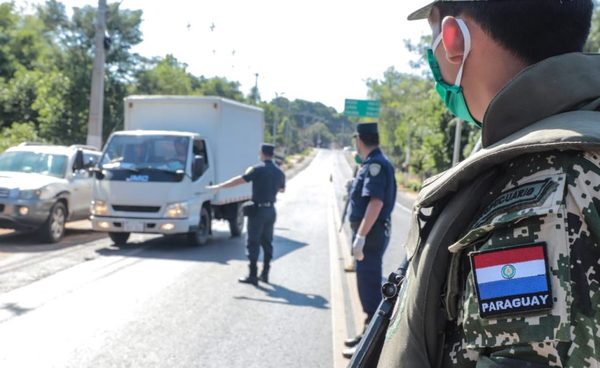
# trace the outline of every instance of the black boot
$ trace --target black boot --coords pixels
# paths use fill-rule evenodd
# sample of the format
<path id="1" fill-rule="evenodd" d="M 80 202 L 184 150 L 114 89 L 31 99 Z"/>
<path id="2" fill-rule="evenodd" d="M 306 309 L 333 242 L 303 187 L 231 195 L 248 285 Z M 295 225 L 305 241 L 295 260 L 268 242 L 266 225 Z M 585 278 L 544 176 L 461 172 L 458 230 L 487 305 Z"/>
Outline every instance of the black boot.
<path id="1" fill-rule="evenodd" d="M 261 281 L 268 284 L 269 282 L 269 272 L 270 266 L 267 264 L 265 264 L 259 277 L 260 281 Z"/>
<path id="2" fill-rule="evenodd" d="M 267 256 L 265 256 L 263 260 L 263 266 L 259 279 L 263 282 L 268 284 L 269 282 L 269 274 L 271 257 Z"/>
<path id="3" fill-rule="evenodd" d="M 249 275 L 246 277 L 242 277 L 237 280 L 241 283 L 251 284 L 258 287 L 257 268 L 256 263 L 251 263 L 249 266 Z"/>

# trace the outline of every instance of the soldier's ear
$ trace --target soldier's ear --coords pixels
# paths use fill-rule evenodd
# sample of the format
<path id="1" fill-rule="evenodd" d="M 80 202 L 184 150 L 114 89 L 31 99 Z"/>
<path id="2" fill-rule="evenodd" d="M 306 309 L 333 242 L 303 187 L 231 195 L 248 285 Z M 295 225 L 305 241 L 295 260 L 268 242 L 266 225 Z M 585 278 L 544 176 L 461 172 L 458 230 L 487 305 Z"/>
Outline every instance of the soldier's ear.
<path id="1" fill-rule="evenodd" d="M 442 24 L 441 28 L 443 45 L 446 52 L 446 59 L 453 64 L 461 64 L 463 60 L 464 50 L 464 38 L 459 25 L 455 17 L 451 16 L 447 16 L 442 20 Z"/>

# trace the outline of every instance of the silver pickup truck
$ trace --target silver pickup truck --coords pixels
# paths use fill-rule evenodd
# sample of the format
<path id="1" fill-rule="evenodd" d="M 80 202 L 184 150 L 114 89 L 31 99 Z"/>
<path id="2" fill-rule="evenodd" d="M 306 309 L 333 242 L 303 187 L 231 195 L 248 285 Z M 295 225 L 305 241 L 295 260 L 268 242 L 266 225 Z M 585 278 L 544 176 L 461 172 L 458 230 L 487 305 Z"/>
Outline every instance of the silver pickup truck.
<path id="1" fill-rule="evenodd" d="M 18 230 L 37 230 L 42 240 L 49 242 L 58 242 L 63 236 L 66 221 L 85 219 L 89 217 L 92 194 L 92 179 L 89 169 L 98 163 L 100 152 L 93 148 L 75 145 L 71 147 L 50 145 L 24 143 L 0 153 L 0 227 Z"/>

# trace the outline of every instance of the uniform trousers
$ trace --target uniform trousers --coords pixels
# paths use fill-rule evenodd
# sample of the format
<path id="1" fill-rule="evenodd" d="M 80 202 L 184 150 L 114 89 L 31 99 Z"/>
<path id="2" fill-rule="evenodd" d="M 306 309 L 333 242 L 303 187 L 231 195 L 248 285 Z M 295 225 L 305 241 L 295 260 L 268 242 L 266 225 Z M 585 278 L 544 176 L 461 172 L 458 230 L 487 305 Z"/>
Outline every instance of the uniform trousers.
<path id="1" fill-rule="evenodd" d="M 382 265 L 383 261 L 383 256 L 389 243 L 390 235 L 390 222 L 377 220 L 367 235 L 363 250 L 364 260 L 356 262 L 356 270 L 357 284 L 359 297 L 363 310 L 367 315 L 367 319 L 370 320 L 377 310 L 382 298 L 381 290 L 383 269 Z M 351 223 L 353 242 L 360 223 Z"/>
<path id="2" fill-rule="evenodd" d="M 269 264 L 273 256 L 273 245 L 272 247 L 274 229 L 274 225 L 276 218 L 276 212 L 274 206 L 264 207 L 260 207 L 254 206 L 248 216 L 247 231 L 247 250 L 246 254 L 251 264 L 258 261 L 261 245 L 263 250 L 264 256 L 263 261 L 265 265 Z"/>

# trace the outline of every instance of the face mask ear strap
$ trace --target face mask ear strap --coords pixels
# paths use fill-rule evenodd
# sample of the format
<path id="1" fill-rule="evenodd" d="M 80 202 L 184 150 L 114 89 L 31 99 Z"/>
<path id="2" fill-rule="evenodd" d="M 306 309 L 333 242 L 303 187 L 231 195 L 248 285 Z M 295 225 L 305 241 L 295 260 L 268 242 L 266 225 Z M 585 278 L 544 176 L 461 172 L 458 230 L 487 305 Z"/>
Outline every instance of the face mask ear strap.
<path id="1" fill-rule="evenodd" d="M 465 23 L 462 19 L 456 18 L 456 21 L 463 35 L 464 42 L 464 46 L 463 59 L 456 78 L 455 86 L 460 86 L 461 81 L 465 62 L 468 55 L 471 49 L 471 42 L 470 33 Z"/>
<path id="2" fill-rule="evenodd" d="M 434 53 L 441 42 L 442 40 L 442 34 L 440 31 L 440 33 L 436 38 L 433 43 L 431 48 Z"/>

